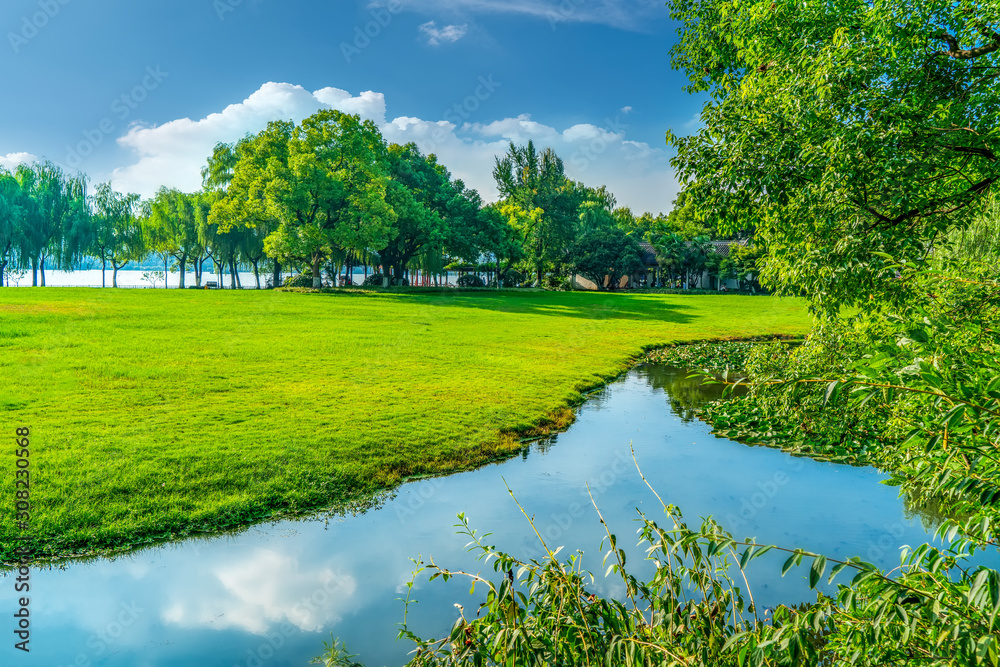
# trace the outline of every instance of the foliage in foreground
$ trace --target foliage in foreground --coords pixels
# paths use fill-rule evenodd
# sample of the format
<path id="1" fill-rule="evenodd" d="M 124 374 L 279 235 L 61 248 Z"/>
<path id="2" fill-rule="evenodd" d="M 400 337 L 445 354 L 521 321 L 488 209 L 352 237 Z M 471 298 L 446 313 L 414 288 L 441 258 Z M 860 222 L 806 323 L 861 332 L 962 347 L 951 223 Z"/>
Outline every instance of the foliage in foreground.
<path id="1" fill-rule="evenodd" d="M 411 667 L 486 665 L 550 666 L 591 665 L 879 665 L 917 662 L 930 665 L 1000 665 L 996 624 L 1000 603 L 1000 574 L 990 569 L 970 567 L 964 557 L 975 547 L 970 541 L 958 540 L 946 551 L 926 546 L 904 553 L 899 570 L 888 574 L 857 558 L 841 561 L 818 554 L 736 539 L 709 518 L 698 528 L 688 527 L 676 506 L 664 505 L 666 527 L 641 514 L 640 543 L 657 568 L 651 579 L 642 582 L 628 573 L 625 554 L 611 530 L 602 548 L 608 573 L 621 577 L 628 595 L 622 600 L 602 598 L 592 592 L 595 576 L 581 568 L 580 552 L 564 560 L 539 537 L 548 556 L 541 560 L 522 561 L 487 544 L 460 513 L 460 532 L 470 538 L 469 548 L 498 575 L 494 581 L 472 573 L 451 571 L 432 562 L 419 564 L 414 576 L 430 571 L 430 579 L 468 578 L 473 588 L 486 588 L 486 600 L 471 614 L 462 609 L 448 636 L 427 641 L 413 634 L 404 623 L 400 635 L 417 644 Z M 809 586 L 815 589 L 822 581 L 840 582 L 834 596 L 817 595 L 816 603 L 766 610 L 756 609 L 746 569 L 751 562 L 774 550 L 788 554 L 781 574 L 799 566 L 808 567 Z"/>

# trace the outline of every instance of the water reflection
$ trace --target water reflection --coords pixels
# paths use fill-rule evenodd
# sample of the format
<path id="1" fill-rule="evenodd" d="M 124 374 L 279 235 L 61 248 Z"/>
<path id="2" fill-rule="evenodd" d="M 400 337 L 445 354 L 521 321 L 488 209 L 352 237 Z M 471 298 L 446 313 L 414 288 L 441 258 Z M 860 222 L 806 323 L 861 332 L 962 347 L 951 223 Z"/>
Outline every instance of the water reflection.
<path id="1" fill-rule="evenodd" d="M 333 632 L 369 666 L 403 664 L 411 647 L 395 641 L 402 612 L 401 599 L 414 567 L 409 558 L 420 555 L 453 568 L 477 571 L 483 568 L 466 550 L 467 539 L 454 533 L 455 513 L 465 511 L 477 530 L 494 534 L 488 540 L 522 559 L 541 555 L 538 543 L 503 485 L 507 481 L 549 544 L 585 551 L 585 565 L 597 573 L 603 570 L 597 547 L 605 536 L 589 499 L 591 493 L 624 546 L 638 508 L 654 519 L 663 513 L 635 471 L 630 447 L 665 501 L 680 506 L 691 523 L 710 514 L 735 535 L 842 557 L 857 555 L 889 568 L 898 564 L 899 545 L 926 542 L 926 510 L 914 516 L 875 470 L 821 463 L 762 448 L 749 448 L 713 435 L 691 412 L 706 399 L 681 370 L 645 366 L 590 398 L 569 431 L 534 445 L 522 456 L 460 475 L 414 481 L 373 503 L 377 508 L 360 514 L 264 524 L 237 534 L 166 545 L 112 560 L 100 559 L 32 572 L 32 652 L 16 656 L 16 664 L 31 667 L 76 667 L 304 666 Z M 426 636 L 446 634 L 455 618 L 454 603 L 475 607 L 465 582 L 430 583 L 418 578 L 415 595 L 421 601 L 410 621 L 415 631 Z M 814 599 L 799 571 L 780 578 L 780 563 L 755 563 L 750 578 L 759 606 Z M 0 613 L 13 613 L 15 596 L 9 574 L 0 585 Z M 640 575 L 649 571 L 640 548 L 631 548 L 629 561 Z M 620 581 L 598 579 L 596 593 L 622 594 Z M 1 664 L 10 664 L 11 648 L 6 648 Z"/>
<path id="2" fill-rule="evenodd" d="M 693 373 L 686 369 L 662 365 L 641 365 L 634 371 L 649 383 L 650 388 L 666 392 L 668 408 L 685 423 L 696 419 L 697 411 L 708 403 L 722 398 L 726 386 L 708 381 L 701 375 Z M 737 387 L 735 393 L 740 396 L 745 393 L 745 387 Z"/>

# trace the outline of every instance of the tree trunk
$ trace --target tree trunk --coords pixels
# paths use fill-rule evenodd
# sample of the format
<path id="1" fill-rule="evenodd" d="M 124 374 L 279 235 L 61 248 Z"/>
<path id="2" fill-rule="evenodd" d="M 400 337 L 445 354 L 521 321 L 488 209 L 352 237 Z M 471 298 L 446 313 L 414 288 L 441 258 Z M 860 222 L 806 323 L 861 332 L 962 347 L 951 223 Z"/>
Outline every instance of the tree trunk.
<path id="1" fill-rule="evenodd" d="M 185 277 L 186 273 L 187 253 L 183 253 L 179 260 L 179 268 L 180 272 L 179 279 L 179 289 L 185 289 Z"/>
<path id="2" fill-rule="evenodd" d="M 0 287 L 5 287 L 5 282 L 6 268 L 8 264 L 8 261 L 4 261 L 0 266 Z"/>
<path id="3" fill-rule="evenodd" d="M 322 281 L 320 272 L 321 270 L 321 257 L 315 255 L 312 260 L 312 269 L 313 289 L 320 289 L 322 286 Z"/>
<path id="4" fill-rule="evenodd" d="M 276 258 L 274 261 L 273 277 L 273 287 L 276 288 L 280 286 L 281 268 L 280 262 Z"/>
<path id="5" fill-rule="evenodd" d="M 32 279 L 32 286 L 37 288 L 38 284 L 38 274 L 37 276 L 38 268 L 38 261 L 37 257 L 31 257 Z"/>
<path id="6" fill-rule="evenodd" d="M 46 286 L 45 279 L 45 262 L 46 258 L 43 254 L 39 265 L 40 271 L 41 285 L 42 287 Z"/>
<path id="7" fill-rule="evenodd" d="M 113 288 L 117 288 L 118 287 L 117 282 L 117 275 L 119 268 L 115 262 L 113 262 Z"/>
<path id="8" fill-rule="evenodd" d="M 106 288 L 106 261 L 107 261 L 105 256 L 102 251 L 102 288 Z"/>
<path id="9" fill-rule="evenodd" d="M 261 289 L 260 283 L 259 270 L 259 258 L 254 258 L 252 261 L 254 277 L 255 277 L 256 288 L 259 290 Z"/>

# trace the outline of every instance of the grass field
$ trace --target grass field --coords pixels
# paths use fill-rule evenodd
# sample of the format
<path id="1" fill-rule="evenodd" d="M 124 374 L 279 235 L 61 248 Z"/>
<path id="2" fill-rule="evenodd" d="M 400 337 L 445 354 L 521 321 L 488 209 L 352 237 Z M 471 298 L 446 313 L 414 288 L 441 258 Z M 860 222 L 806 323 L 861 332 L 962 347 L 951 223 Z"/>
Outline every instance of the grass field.
<path id="1" fill-rule="evenodd" d="M 130 546 L 196 532 L 240 526 L 268 516 L 327 506 L 368 496 L 410 476 L 468 468 L 518 449 L 517 434 L 569 421 L 582 392 L 620 373 L 643 348 L 673 341 L 806 332 L 809 322 L 803 301 L 768 297 L 641 295 L 582 293 L 307 293 L 4 288 L 0 292 L 0 435 L 10 444 L 0 448 L 0 557 L 9 561 L 18 530 L 14 522 L 15 428 L 31 427 L 31 543 L 38 556 L 62 556 Z"/>

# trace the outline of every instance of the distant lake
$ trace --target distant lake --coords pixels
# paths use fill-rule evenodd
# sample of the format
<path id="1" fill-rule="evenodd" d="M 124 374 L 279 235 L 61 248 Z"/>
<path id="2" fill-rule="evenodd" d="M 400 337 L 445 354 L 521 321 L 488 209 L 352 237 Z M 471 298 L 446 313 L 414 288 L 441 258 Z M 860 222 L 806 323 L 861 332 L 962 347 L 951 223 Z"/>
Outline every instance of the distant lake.
<path id="1" fill-rule="evenodd" d="M 52 270 L 45 271 L 46 286 L 61 287 L 102 287 L 102 271 L 98 269 L 88 269 L 69 272 Z M 150 288 L 150 283 L 142 279 L 144 273 L 156 271 L 158 269 L 124 269 L 118 271 L 118 286 L 124 288 Z M 257 288 L 253 273 L 240 271 L 239 275 L 242 286 L 247 289 Z M 31 286 L 32 279 L 30 271 L 16 281 L 11 280 L 11 286 Z M 179 272 L 174 272 L 169 275 L 168 281 L 169 287 L 176 288 L 179 284 Z M 353 275 L 354 284 L 360 285 L 365 276 L 362 268 L 358 268 Z M 187 272 L 185 276 L 185 287 L 196 285 L 194 272 Z M 218 281 L 218 275 L 207 271 L 203 273 L 203 284 L 207 281 Z M 112 287 L 113 271 L 108 269 L 105 273 L 106 287 Z M 223 287 L 231 287 L 231 280 L 227 270 L 223 275 Z M 262 271 L 259 276 L 262 288 L 270 274 Z M 451 272 L 448 278 L 449 284 L 454 284 L 458 277 L 457 273 Z M 156 288 L 164 288 L 163 280 L 156 282 Z M 284 272 L 283 277 L 290 275 Z"/>

